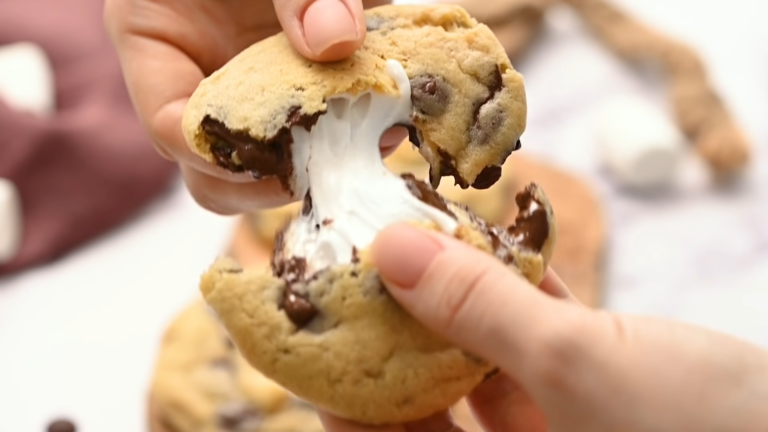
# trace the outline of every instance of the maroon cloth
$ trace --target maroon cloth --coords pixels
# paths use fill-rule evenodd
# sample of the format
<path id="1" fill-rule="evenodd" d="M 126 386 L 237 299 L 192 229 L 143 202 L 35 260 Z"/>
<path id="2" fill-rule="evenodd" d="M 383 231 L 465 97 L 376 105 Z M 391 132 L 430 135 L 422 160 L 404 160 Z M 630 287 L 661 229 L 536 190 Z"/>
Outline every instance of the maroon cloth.
<path id="1" fill-rule="evenodd" d="M 22 200 L 25 225 L 20 253 L 12 262 L 0 267 L 0 274 L 6 274 L 54 259 L 126 221 L 150 201 L 166 190 L 177 168 L 157 155 L 140 124 L 127 94 L 117 57 L 104 29 L 102 20 L 103 0 L 1 0 L 0 5 L 0 45 L 23 41 L 37 42 L 47 52 L 55 72 L 57 113 L 47 119 L 15 111 L 0 100 L 0 177 L 10 179 L 19 190 Z"/>

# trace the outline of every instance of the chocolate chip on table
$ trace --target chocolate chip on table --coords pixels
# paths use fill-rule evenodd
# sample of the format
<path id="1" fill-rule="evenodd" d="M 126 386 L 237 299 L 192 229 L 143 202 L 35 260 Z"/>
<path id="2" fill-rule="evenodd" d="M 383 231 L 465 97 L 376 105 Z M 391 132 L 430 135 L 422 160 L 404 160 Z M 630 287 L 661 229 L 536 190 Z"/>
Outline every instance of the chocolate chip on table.
<path id="1" fill-rule="evenodd" d="M 262 418 L 261 413 L 252 406 L 245 403 L 229 403 L 221 406 L 217 413 L 217 423 L 223 430 L 230 431 L 245 432 L 257 429 L 258 425 Z"/>
<path id="2" fill-rule="evenodd" d="M 411 101 L 415 110 L 421 114 L 432 117 L 437 117 L 443 114 L 450 103 L 451 97 L 451 90 L 449 85 L 441 78 L 427 74 L 414 76 L 410 79 L 411 91 Z"/>
<path id="3" fill-rule="evenodd" d="M 68 420 L 64 419 L 58 419 L 48 424 L 47 432 L 76 432 L 77 429 L 74 423 Z"/>

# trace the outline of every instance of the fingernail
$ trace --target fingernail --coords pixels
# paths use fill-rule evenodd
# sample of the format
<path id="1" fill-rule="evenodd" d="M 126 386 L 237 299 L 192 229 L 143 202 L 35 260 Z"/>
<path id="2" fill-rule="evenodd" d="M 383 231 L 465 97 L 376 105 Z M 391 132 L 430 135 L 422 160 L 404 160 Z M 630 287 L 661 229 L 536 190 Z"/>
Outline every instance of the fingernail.
<path id="1" fill-rule="evenodd" d="M 340 43 L 355 41 L 358 37 L 357 26 L 353 17 L 344 3 L 339 0 L 315 0 L 305 11 L 302 23 L 306 42 L 310 50 L 316 55 L 320 55 L 330 48 Z"/>
<path id="2" fill-rule="evenodd" d="M 395 224 L 381 231 L 372 245 L 372 257 L 381 277 L 391 285 L 401 289 L 409 289 L 414 287 L 419 281 L 436 256 L 443 250 L 443 246 L 434 238 L 422 229 L 406 224 Z"/>

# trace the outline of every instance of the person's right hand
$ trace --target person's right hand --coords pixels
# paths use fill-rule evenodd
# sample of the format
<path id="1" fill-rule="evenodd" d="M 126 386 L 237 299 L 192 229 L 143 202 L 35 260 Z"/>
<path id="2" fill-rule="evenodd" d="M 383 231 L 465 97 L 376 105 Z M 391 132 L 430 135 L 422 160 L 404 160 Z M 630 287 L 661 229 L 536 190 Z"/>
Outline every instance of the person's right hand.
<path id="1" fill-rule="evenodd" d="M 539 290 L 504 266 L 500 261 L 455 239 L 400 223 L 382 231 L 372 246 L 373 260 L 393 297 L 426 326 L 461 347 L 497 365 L 502 373 L 480 385 L 467 399 L 481 425 L 489 432 L 691 432 L 763 432 L 768 430 L 768 353 L 730 336 L 684 324 L 659 319 L 628 316 L 590 309 L 578 303 L 551 273 Z M 441 414 L 414 424 L 375 428 L 360 426 L 323 413 L 322 418 L 329 432 L 396 432 L 407 431 L 448 432 L 455 427 Z"/>
<path id="2" fill-rule="evenodd" d="M 311 60 L 332 61 L 349 57 L 362 45 L 366 32 L 364 9 L 390 3 L 388 0 L 105 0 L 105 22 L 120 58 L 127 85 L 138 114 L 160 154 L 180 165 L 185 181 L 192 195 L 201 206 L 218 213 L 231 214 L 278 206 L 291 200 L 274 178 L 256 181 L 247 174 L 233 174 L 203 160 L 189 149 L 182 134 L 181 121 L 184 107 L 201 80 L 215 71 L 249 45 L 283 30 L 297 52 Z M 390 153 L 408 134 L 401 128 L 394 128 L 382 138 L 382 153 Z"/>

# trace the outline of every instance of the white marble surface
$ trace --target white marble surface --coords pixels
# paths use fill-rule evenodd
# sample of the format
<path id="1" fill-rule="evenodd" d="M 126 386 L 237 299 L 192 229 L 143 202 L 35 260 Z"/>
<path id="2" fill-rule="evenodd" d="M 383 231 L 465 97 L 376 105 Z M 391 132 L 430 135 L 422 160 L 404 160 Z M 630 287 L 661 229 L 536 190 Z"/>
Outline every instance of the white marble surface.
<path id="1" fill-rule="evenodd" d="M 618 194 L 596 164 L 589 120 L 591 113 L 609 96 L 626 92 L 640 92 L 661 101 L 659 87 L 635 74 L 593 41 L 566 10 L 553 11 L 546 33 L 526 61 L 516 66 L 526 75 L 530 108 L 529 127 L 524 140 L 525 149 L 588 176 L 606 200 L 612 229 L 606 306 L 617 311 L 657 315 L 688 321 L 736 334 L 768 348 L 768 316 L 762 313 L 768 302 L 768 182 L 765 149 L 768 143 L 768 26 L 764 25 L 764 0 L 738 0 L 707 2 L 692 0 L 620 0 L 639 15 L 696 46 L 702 52 L 723 95 L 758 146 L 757 159 L 746 186 L 733 193 L 719 193 L 700 184 L 694 162 L 672 196 L 649 200 Z M 0 432 L 43 432 L 47 419 L 61 415 L 75 419 L 82 432 L 134 432 L 144 430 L 144 398 L 160 334 L 174 314 L 196 295 L 197 277 L 226 242 L 233 222 L 198 209 L 180 185 L 171 194 L 129 225 L 54 264 L 11 279 L 0 280 Z"/>

